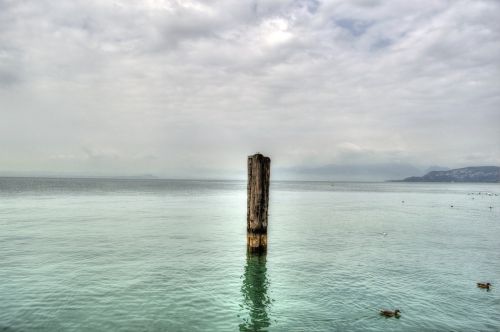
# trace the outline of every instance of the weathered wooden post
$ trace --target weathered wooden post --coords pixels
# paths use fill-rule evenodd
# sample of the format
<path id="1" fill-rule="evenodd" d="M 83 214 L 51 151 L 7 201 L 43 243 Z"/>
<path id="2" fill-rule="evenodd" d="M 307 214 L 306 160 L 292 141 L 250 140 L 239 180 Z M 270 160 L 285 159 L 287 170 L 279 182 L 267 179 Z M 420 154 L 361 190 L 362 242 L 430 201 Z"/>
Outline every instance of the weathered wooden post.
<path id="1" fill-rule="evenodd" d="M 259 153 L 248 157 L 248 175 L 247 198 L 247 246 L 248 252 L 255 253 L 264 253 L 267 249 L 267 237 L 268 215 L 270 168 L 270 158 Z"/>

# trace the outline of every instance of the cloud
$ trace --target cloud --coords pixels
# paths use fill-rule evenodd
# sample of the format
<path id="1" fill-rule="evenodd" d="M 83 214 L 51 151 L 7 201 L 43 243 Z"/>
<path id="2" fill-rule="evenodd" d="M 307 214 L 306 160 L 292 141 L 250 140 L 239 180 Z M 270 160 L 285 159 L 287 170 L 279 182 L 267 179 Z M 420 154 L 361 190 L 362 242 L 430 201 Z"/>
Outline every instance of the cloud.
<path id="1" fill-rule="evenodd" d="M 244 169 L 246 155 L 258 151 L 270 154 L 279 168 L 330 165 L 365 165 L 403 163 L 423 167 L 430 165 L 466 166 L 470 163 L 500 164 L 500 95 L 500 24 L 496 18 L 500 12 L 500 3 L 493 1 L 298 1 L 170 1 L 166 0 L 130 1 L 0 1 L 0 161 L 0 170 L 150 173 L 166 176 L 199 174 L 199 168 L 220 172 Z M 86 155 L 82 147 L 100 157 L 98 162 Z"/>

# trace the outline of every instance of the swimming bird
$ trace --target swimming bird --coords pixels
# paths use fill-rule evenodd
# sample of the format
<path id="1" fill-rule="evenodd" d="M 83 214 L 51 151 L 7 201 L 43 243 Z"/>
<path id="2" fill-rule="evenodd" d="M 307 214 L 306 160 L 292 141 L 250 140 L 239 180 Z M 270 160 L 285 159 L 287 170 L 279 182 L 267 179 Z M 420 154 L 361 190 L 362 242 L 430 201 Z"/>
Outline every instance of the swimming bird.
<path id="1" fill-rule="evenodd" d="M 396 311 L 384 310 L 380 310 L 380 315 L 387 317 L 394 317 L 399 318 L 400 316 L 400 310 L 398 309 L 394 310 Z"/>
<path id="2" fill-rule="evenodd" d="M 477 287 L 489 290 L 491 285 L 491 283 L 487 282 L 486 283 L 482 282 L 478 282 L 477 285 Z"/>

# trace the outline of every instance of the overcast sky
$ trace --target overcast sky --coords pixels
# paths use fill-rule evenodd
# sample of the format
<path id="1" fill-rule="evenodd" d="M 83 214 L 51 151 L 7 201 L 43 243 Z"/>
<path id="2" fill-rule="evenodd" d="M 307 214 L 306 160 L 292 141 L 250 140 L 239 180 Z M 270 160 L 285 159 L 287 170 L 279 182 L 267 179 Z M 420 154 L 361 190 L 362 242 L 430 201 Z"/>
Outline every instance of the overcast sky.
<path id="1" fill-rule="evenodd" d="M 151 174 L 168 177 L 245 177 L 247 155 L 258 151 L 271 156 L 275 170 L 330 165 L 337 167 L 363 166 L 379 170 L 383 165 L 425 168 L 431 165 L 453 167 L 500 164 L 500 1 L 441 1 L 437 0 L 399 1 L 360 0 L 356 1 L 255 1 L 233 0 L 212 1 L 122 0 L 0 0 L 0 174 Z"/>

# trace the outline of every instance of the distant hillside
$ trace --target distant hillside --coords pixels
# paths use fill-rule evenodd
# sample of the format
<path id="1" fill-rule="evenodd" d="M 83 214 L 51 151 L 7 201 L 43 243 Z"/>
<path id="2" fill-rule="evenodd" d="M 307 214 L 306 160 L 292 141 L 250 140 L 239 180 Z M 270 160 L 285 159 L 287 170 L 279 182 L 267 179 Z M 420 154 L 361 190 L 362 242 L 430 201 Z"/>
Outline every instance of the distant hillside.
<path id="1" fill-rule="evenodd" d="M 470 167 L 441 171 L 432 171 L 421 177 L 409 177 L 401 181 L 408 182 L 494 182 L 500 182 L 500 167 L 492 166 L 481 166 L 479 167 Z"/>

